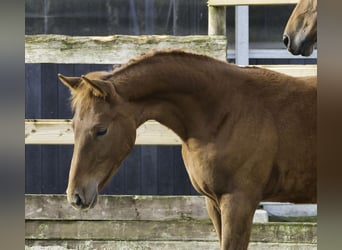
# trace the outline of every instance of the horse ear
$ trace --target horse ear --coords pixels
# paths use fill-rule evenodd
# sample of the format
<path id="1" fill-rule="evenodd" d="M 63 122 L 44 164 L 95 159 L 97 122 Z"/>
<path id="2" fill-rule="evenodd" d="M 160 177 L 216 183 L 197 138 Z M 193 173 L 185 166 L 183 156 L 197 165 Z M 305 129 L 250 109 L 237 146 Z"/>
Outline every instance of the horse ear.
<path id="1" fill-rule="evenodd" d="M 94 96 L 105 97 L 109 94 L 110 89 L 109 91 L 108 85 L 104 81 L 98 80 L 91 80 L 85 76 L 83 74 L 81 77 L 84 82 L 85 82 L 92 87 L 93 91 Z"/>
<path id="2" fill-rule="evenodd" d="M 81 81 L 81 78 L 79 77 L 69 77 L 63 76 L 63 75 L 59 73 L 58 76 L 58 77 L 63 84 L 67 86 L 70 90 L 76 90 L 76 89 Z"/>

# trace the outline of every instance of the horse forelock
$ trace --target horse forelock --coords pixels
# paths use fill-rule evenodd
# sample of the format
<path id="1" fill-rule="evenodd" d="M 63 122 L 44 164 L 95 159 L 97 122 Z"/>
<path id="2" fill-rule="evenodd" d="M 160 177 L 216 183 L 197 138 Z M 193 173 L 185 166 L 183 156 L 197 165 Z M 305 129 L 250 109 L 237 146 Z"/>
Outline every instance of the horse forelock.
<path id="1" fill-rule="evenodd" d="M 89 109 L 91 105 L 93 105 L 96 100 L 105 99 L 105 97 L 100 97 L 94 94 L 94 91 L 92 87 L 88 84 L 83 81 L 81 81 L 77 88 L 72 91 L 71 96 L 71 107 L 74 112 L 78 106 L 83 110 L 87 110 Z M 99 71 L 95 72 L 91 72 L 86 75 L 88 78 L 92 79 L 96 79 L 106 81 L 112 76 L 112 72 L 102 71 Z"/>
<path id="2" fill-rule="evenodd" d="M 88 84 L 82 83 L 78 87 L 77 91 L 74 91 L 71 96 L 71 106 L 73 113 L 78 107 L 81 114 L 82 114 L 91 108 L 95 103 L 96 102 L 100 100 L 104 101 L 106 97 L 102 97 L 96 96 L 93 94 L 93 90 Z"/>

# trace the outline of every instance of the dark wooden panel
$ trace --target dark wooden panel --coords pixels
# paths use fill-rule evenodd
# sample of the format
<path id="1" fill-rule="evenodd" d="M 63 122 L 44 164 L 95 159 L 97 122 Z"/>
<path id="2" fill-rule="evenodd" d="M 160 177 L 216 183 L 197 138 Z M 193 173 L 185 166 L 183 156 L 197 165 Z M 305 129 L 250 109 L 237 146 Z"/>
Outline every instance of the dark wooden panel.
<path id="1" fill-rule="evenodd" d="M 125 179 L 126 187 L 125 194 L 132 194 L 132 195 L 141 193 L 141 147 L 134 147 L 130 155 L 126 159 L 122 165 L 122 168 L 125 168 Z"/>
<path id="2" fill-rule="evenodd" d="M 41 118 L 41 65 L 39 64 L 26 64 L 25 67 L 25 118 L 36 119 Z"/>
<path id="3" fill-rule="evenodd" d="M 58 153 L 57 146 L 56 146 L 44 145 L 46 146 L 42 146 L 41 155 L 42 186 L 42 193 L 59 193 L 58 190 Z"/>
<path id="4" fill-rule="evenodd" d="M 34 193 L 39 194 L 43 193 L 42 190 L 42 181 L 44 177 L 43 176 L 41 170 L 41 147 L 43 146 L 37 145 L 26 145 L 25 148 L 25 193 Z"/>
<path id="5" fill-rule="evenodd" d="M 63 84 L 58 80 L 57 74 L 55 76 L 51 76 L 56 78 L 56 82 L 58 91 L 58 102 L 57 106 L 58 110 L 57 117 L 59 119 L 71 119 L 73 114 L 71 109 L 70 102 L 70 90 Z M 73 65 L 63 64 L 57 66 L 57 71 L 56 73 L 60 73 L 66 76 L 73 76 L 74 74 L 74 69 Z"/>
<path id="6" fill-rule="evenodd" d="M 57 118 L 58 106 L 57 107 L 58 101 L 58 90 L 57 83 L 58 85 L 57 70 L 57 65 L 53 64 L 42 64 L 41 69 L 41 98 L 42 102 L 41 103 L 41 118 L 48 119 L 52 119 Z"/>
<path id="7" fill-rule="evenodd" d="M 25 118 L 41 118 L 41 64 L 26 64 L 25 67 Z M 42 187 L 41 182 L 43 178 L 41 171 L 41 145 L 26 145 L 25 148 L 25 193 L 42 193 Z"/>
<path id="8" fill-rule="evenodd" d="M 173 148 L 170 146 L 160 146 L 157 151 L 158 157 L 157 161 L 158 171 L 158 194 L 161 195 L 173 194 L 174 182 L 174 174 L 173 153 Z"/>
<path id="9" fill-rule="evenodd" d="M 57 184 L 56 182 L 57 188 L 57 192 L 55 193 L 62 194 L 66 192 L 66 190 L 68 181 L 68 177 L 70 166 L 73 150 L 73 145 L 63 145 L 61 146 L 57 146 L 58 164 L 57 174 L 56 179 L 57 177 Z"/>
<path id="10" fill-rule="evenodd" d="M 141 152 L 142 156 L 141 163 L 142 168 L 141 175 L 142 181 L 141 186 L 143 195 L 144 194 L 150 195 L 154 195 L 158 194 L 158 191 L 156 183 L 158 178 L 157 171 L 158 171 L 157 164 L 157 147 L 155 146 L 144 146 L 146 147 L 142 147 Z"/>

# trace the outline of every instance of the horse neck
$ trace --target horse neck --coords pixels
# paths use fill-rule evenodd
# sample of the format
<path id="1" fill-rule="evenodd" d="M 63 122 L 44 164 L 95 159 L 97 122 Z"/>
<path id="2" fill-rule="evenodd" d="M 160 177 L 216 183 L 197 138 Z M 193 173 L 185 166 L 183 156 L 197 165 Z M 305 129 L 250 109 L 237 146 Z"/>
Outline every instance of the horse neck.
<path id="1" fill-rule="evenodd" d="M 219 86 L 217 78 L 217 73 L 221 67 L 227 66 L 221 62 L 201 60 L 190 58 L 178 58 L 174 59 L 169 57 L 136 65 L 117 75 L 117 77 L 114 81 L 119 95 L 132 104 L 136 118 L 137 126 L 150 119 L 156 120 L 170 128 L 180 136 L 184 141 L 198 131 L 199 127 L 212 120 L 214 114 L 220 113 L 220 108 L 230 106 L 228 105 L 219 105 L 218 102 L 226 99 L 222 95 L 230 92 L 223 89 L 230 85 Z"/>

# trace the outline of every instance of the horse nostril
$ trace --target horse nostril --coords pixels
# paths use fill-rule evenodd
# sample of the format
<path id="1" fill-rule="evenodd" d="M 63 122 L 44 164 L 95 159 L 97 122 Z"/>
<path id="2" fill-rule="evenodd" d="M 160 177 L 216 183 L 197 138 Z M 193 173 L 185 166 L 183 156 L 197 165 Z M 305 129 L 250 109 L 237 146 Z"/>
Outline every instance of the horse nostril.
<path id="1" fill-rule="evenodd" d="M 78 195 L 80 194 L 75 194 L 75 203 L 78 207 L 82 206 L 82 200 L 80 196 Z"/>
<path id="2" fill-rule="evenodd" d="M 285 33 L 283 36 L 283 41 L 287 49 L 289 46 L 289 38 Z"/>

